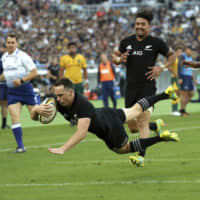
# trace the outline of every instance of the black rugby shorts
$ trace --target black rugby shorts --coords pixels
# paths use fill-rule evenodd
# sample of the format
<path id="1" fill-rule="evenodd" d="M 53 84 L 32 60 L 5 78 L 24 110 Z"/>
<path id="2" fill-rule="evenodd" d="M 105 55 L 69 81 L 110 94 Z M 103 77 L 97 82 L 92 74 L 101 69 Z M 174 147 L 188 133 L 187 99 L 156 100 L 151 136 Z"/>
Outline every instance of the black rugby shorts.
<path id="1" fill-rule="evenodd" d="M 149 84 L 145 84 L 145 85 L 141 87 L 142 86 L 137 86 L 137 85 L 129 87 L 129 85 L 126 89 L 125 96 L 125 107 L 128 108 L 132 106 L 139 100 L 145 97 L 146 97 L 150 96 L 155 95 L 156 91 L 156 89 L 155 85 Z"/>
<path id="2" fill-rule="evenodd" d="M 120 149 L 122 147 L 128 142 L 128 136 L 126 132 L 124 127 L 125 117 L 124 111 L 121 109 L 108 109 L 110 108 L 106 109 L 105 108 L 104 113 L 103 120 L 106 125 L 106 134 L 100 139 L 103 139 L 108 147 L 112 150 Z"/>

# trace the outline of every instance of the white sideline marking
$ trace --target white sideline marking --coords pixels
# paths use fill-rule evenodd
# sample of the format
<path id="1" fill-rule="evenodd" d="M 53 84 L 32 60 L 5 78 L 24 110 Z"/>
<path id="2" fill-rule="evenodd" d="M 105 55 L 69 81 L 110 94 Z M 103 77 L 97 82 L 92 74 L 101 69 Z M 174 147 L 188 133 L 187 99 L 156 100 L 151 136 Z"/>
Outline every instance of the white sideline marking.
<path id="1" fill-rule="evenodd" d="M 137 181 L 100 181 L 82 182 L 74 182 L 56 183 L 46 183 L 22 184 L 0 184 L 0 187 L 31 187 L 36 186 L 34 187 L 49 186 L 53 187 L 62 186 L 79 186 L 98 185 L 131 185 L 150 184 L 199 184 L 200 182 L 200 180 L 196 179 L 198 180 L 155 180 Z"/>
<path id="2" fill-rule="evenodd" d="M 27 146 L 27 149 L 33 149 L 44 148 L 63 144 L 64 142 L 62 143 L 47 144 L 41 145 Z M 187 130 L 196 129 L 200 129 L 200 126 L 196 126 L 196 127 L 181 128 L 171 129 L 168 130 L 172 131 L 178 131 Z M 81 142 L 96 142 L 100 140 L 99 138 L 95 138 L 93 139 L 86 139 Z M 0 149 L 0 153 L 3 152 L 14 151 L 14 148 L 9 148 L 5 149 Z M 132 135 L 136 136 L 139 134 L 134 134 Z"/>

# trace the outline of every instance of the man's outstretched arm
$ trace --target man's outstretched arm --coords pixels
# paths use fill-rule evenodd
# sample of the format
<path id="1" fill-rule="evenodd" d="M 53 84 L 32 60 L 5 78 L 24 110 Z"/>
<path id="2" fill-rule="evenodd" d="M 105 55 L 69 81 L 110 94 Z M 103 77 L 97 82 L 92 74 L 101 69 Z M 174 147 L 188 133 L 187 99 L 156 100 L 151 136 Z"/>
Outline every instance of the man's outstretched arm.
<path id="1" fill-rule="evenodd" d="M 48 149 L 51 153 L 56 154 L 62 155 L 65 152 L 72 148 L 82 140 L 86 137 L 91 120 L 90 118 L 82 118 L 78 120 L 77 130 L 66 143 L 62 146 L 58 148 L 50 148 Z"/>

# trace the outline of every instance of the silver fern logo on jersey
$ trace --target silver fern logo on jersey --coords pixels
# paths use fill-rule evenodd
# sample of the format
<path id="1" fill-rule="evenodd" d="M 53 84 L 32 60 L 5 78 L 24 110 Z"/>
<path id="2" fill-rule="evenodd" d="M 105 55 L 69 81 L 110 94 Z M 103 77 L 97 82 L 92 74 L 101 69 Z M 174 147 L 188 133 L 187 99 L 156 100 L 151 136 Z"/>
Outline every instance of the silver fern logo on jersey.
<path id="1" fill-rule="evenodd" d="M 146 51 L 152 51 L 152 45 L 146 45 L 144 49 Z"/>
<path id="2" fill-rule="evenodd" d="M 132 50 L 132 46 L 130 45 L 129 45 L 125 48 L 128 50 Z"/>

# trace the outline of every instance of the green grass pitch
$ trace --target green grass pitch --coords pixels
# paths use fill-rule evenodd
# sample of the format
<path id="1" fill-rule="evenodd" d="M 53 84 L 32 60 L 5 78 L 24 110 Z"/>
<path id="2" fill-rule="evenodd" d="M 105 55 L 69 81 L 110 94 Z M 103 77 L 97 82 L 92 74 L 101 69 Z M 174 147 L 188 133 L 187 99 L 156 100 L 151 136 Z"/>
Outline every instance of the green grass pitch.
<path id="1" fill-rule="evenodd" d="M 71 135 L 74 131 L 76 127 L 70 127 L 68 123 L 58 114 L 56 118 L 50 125 L 42 125 L 38 122 L 34 122 L 30 120 L 27 110 L 23 108 L 22 119 L 22 123 L 24 134 L 24 142 L 27 149 L 27 153 L 21 154 L 17 154 L 12 153 L 16 146 L 11 130 L 0 130 L 0 200 L 57 200 L 61 199 L 76 200 L 129 200 L 133 199 L 140 200 L 146 199 L 151 200 L 195 200 L 200 198 L 200 150 L 199 146 L 200 140 L 200 104 L 188 104 L 188 110 L 192 114 L 188 117 L 175 117 L 170 115 L 171 109 L 170 100 L 158 103 L 152 116 L 152 120 L 159 118 L 163 119 L 167 125 L 164 130 L 169 129 L 179 134 L 181 140 L 177 143 L 171 142 L 158 144 L 151 147 L 147 150 L 145 162 L 145 167 L 139 168 L 131 165 L 128 160 L 130 154 L 122 155 L 118 155 L 108 150 L 104 143 L 98 139 L 92 134 L 88 133 L 86 139 L 74 148 L 67 152 L 61 156 L 50 154 L 47 150 L 48 147 L 57 147 L 64 143 Z M 118 101 L 119 107 L 123 107 L 123 99 Z M 99 100 L 94 102 L 97 107 L 102 104 Z M 139 135 L 129 134 L 130 140 Z"/>

